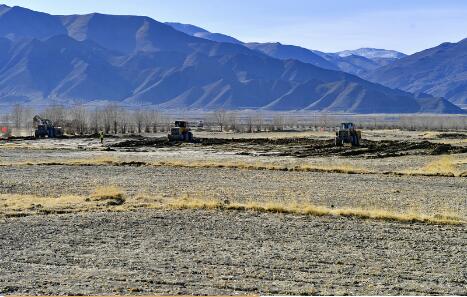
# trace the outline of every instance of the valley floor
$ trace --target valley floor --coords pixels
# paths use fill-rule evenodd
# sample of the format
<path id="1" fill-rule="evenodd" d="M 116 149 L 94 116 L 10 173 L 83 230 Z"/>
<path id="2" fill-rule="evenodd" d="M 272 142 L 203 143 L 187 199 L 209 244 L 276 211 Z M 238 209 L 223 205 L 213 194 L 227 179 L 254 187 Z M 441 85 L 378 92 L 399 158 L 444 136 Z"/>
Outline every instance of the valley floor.
<path id="1" fill-rule="evenodd" d="M 108 140 L 109 148 L 101 147 L 95 139 L 19 141 L 0 144 L 0 294 L 40 294 L 44 295 L 113 294 L 147 295 L 154 294 L 279 294 L 438 295 L 466 295 L 467 195 L 467 157 L 464 140 L 434 138 L 425 143 L 426 139 L 417 135 L 379 131 L 371 135 L 371 142 L 358 149 L 334 149 L 326 144 L 326 135 L 308 135 L 316 141 L 267 143 L 261 141 L 167 146 L 144 139 L 129 146 L 120 146 L 121 139 Z M 359 215 L 322 215 L 281 212 L 277 207 L 289 207 L 292 203 L 317 206 L 331 210 L 383 210 L 393 214 L 406 214 L 429 218 L 426 222 L 403 222 L 395 217 L 369 218 Z M 266 211 L 209 207 L 211 201 L 219 201 L 224 205 L 275 205 Z M 206 206 L 173 207 L 173 201 L 188 203 L 191 199 L 204 199 Z M 452 144 L 449 154 L 437 155 L 439 147 L 432 143 Z M 391 154 L 373 150 L 388 145 L 383 141 L 391 141 Z M 107 190 L 114 193 L 109 199 L 95 192 Z"/>

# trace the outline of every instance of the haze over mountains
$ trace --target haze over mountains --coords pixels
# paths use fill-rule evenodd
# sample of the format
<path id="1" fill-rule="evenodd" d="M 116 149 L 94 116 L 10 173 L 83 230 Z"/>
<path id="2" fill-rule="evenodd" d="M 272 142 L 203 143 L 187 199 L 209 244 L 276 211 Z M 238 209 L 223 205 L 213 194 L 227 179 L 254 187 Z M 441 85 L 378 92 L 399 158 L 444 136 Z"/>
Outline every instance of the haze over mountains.
<path id="1" fill-rule="evenodd" d="M 311 110 L 337 112 L 376 113 L 434 112 L 461 113 L 461 109 L 443 99 L 423 94 L 419 96 L 382 86 L 341 71 L 342 67 L 323 55 L 297 47 L 287 48 L 271 45 L 245 44 L 226 35 L 197 31 L 188 26 L 162 24 L 148 17 L 130 16 L 118 16 L 98 14 L 59 16 L 45 14 L 18 7 L 9 7 L 2 5 L 0 9 L 0 103 L 46 103 L 54 100 L 65 103 L 98 101 L 107 100 L 129 104 L 152 104 L 169 109 L 181 108 L 206 109 L 226 108 L 230 109 Z M 364 59 L 374 64 L 373 57 L 365 57 L 354 54 L 342 57 L 335 53 L 335 59 Z M 189 34 L 182 33 L 180 28 L 193 31 Z M 289 55 L 302 57 L 292 59 Z"/>

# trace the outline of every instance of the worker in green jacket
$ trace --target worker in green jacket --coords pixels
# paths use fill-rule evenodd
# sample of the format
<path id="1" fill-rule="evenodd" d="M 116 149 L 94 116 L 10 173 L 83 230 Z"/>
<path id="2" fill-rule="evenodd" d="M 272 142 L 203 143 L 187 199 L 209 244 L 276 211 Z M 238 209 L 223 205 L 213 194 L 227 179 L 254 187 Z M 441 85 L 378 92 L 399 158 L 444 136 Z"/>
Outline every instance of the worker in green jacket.
<path id="1" fill-rule="evenodd" d="M 105 132 L 101 131 L 99 132 L 99 136 L 101 144 L 103 144 L 104 140 L 104 133 Z"/>

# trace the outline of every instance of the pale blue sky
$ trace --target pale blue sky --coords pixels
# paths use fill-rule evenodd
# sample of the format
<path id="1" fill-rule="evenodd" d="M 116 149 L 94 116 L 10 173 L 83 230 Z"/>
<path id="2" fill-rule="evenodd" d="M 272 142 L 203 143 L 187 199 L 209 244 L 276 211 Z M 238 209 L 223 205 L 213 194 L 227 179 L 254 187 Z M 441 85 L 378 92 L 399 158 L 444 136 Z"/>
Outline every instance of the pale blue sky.
<path id="1" fill-rule="evenodd" d="M 399 50 L 408 54 L 446 42 L 455 42 L 467 37 L 467 1 L 461 0 L 234 0 L 73 0 L 0 0 L 0 4 L 17 5 L 53 14 L 80 14 L 94 12 L 117 14 L 146 15 L 160 21 L 171 21 L 194 24 L 213 32 L 225 33 L 243 41 L 276 42 L 298 45 L 312 49 L 332 52 L 347 49 L 353 49 L 361 47 L 373 47 Z"/>

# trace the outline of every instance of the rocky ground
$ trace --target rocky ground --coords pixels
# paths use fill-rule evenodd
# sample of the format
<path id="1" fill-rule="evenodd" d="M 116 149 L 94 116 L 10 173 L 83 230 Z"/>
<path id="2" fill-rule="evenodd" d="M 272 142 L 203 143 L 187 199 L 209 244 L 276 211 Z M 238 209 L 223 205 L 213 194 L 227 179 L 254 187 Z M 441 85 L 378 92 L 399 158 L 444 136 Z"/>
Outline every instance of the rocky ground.
<path id="1" fill-rule="evenodd" d="M 73 294 L 139 294 L 344 294 L 467 295 L 467 229 L 466 225 L 444 225 L 367 220 L 357 218 L 321 217 L 245 211 L 173 210 L 140 210 L 119 212 L 88 212 L 25 216 L 18 208 L 16 217 L 1 216 L 6 205 L 0 205 L 0 294 L 39 294 L 50 295 Z M 101 146 L 96 139 L 20 140 L 0 143 L 0 200 L 3 195 L 34 195 L 40 201 L 41 197 L 59 197 L 65 195 L 89 196 L 99 186 L 118 186 L 129 201 L 139 196 L 174 198 L 182 195 L 207 197 L 234 202 L 303 202 L 330 208 L 382 209 L 397 212 L 410 211 L 430 215 L 447 212 L 463 218 L 467 216 L 467 177 L 389 175 L 382 172 L 419 169 L 448 156 L 448 170 L 467 171 L 466 138 L 449 133 L 374 131 L 361 149 L 333 148 L 326 139 L 328 134 L 287 135 L 288 141 L 272 133 L 255 137 L 223 134 L 203 143 L 182 145 L 160 144 L 156 138 L 107 139 L 107 146 Z M 183 161 L 263 163 L 293 165 L 301 164 L 343 166 L 371 170 L 372 174 L 352 174 L 329 172 L 307 172 L 272 170 L 246 170 L 235 168 L 188 168 L 177 166 L 138 166 L 103 164 L 74 165 L 63 161 L 104 159 L 152 162 L 172 160 Z M 263 139 L 270 134 L 275 140 Z M 37 165 L 38 160 L 50 163 Z"/>

